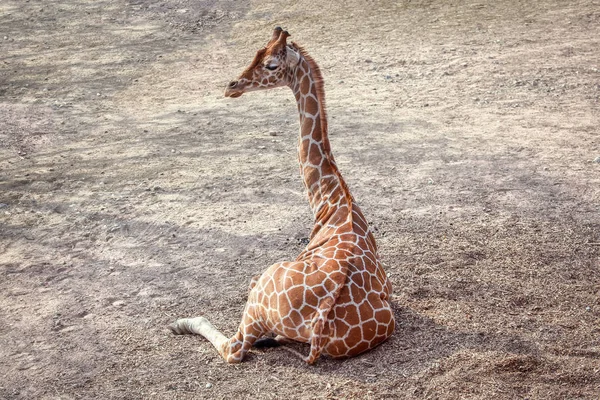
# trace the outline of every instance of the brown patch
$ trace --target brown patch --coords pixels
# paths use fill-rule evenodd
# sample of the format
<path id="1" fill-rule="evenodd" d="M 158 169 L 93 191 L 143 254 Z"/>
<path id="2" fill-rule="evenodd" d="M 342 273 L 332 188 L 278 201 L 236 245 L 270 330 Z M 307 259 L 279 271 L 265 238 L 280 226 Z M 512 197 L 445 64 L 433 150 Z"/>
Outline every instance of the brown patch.
<path id="1" fill-rule="evenodd" d="M 283 294 L 279 294 L 278 296 L 277 309 L 278 309 L 280 314 L 284 316 L 289 314 L 290 312 L 293 308 L 291 303 L 287 296 Z"/>
<path id="2" fill-rule="evenodd" d="M 301 80 L 300 85 L 300 89 L 303 94 L 307 94 L 309 92 L 311 83 L 309 78 L 308 75 L 304 75 Z"/>
<path id="3" fill-rule="evenodd" d="M 311 289 L 309 289 L 305 291 L 305 302 L 309 305 L 314 306 L 312 307 L 317 307 L 319 299 Z"/>
<path id="4" fill-rule="evenodd" d="M 305 276 L 305 284 L 308 286 L 315 286 L 321 284 L 327 277 L 328 276 L 324 271 L 320 270 L 314 270 L 316 271 Z"/>
<path id="5" fill-rule="evenodd" d="M 313 165 L 319 166 L 321 163 L 322 158 L 323 158 L 317 146 L 313 144 L 312 143 L 309 147 L 308 152 L 308 161 Z"/>
<path id="6" fill-rule="evenodd" d="M 351 326 L 350 330 L 349 331 L 348 336 L 344 341 L 345 345 L 346 343 L 347 348 L 353 348 L 358 343 L 362 340 L 362 331 L 361 327 L 357 326 Z"/>
<path id="7" fill-rule="evenodd" d="M 352 275 L 352 281 L 357 285 L 362 288 L 366 287 L 365 286 L 365 282 L 363 278 L 363 274 L 361 273 L 356 273 Z"/>
<path id="8" fill-rule="evenodd" d="M 350 293 L 353 300 L 353 301 L 358 302 L 362 299 L 363 295 L 363 289 L 353 283 L 353 284 L 350 285 Z"/>
<path id="9" fill-rule="evenodd" d="M 287 290 L 288 296 L 290 299 L 293 305 L 299 304 L 298 305 L 302 304 L 304 296 L 304 292 L 305 292 L 304 286 L 297 286 Z"/>
<path id="10" fill-rule="evenodd" d="M 369 302 L 364 302 L 360 307 L 360 312 L 361 318 L 363 321 L 368 320 L 374 317 L 374 312 L 373 308 Z"/>
<path id="11" fill-rule="evenodd" d="M 369 344 L 370 343 L 362 341 L 364 342 L 361 342 L 352 349 L 351 354 L 360 354 L 364 352 L 369 349 Z"/>
<path id="12" fill-rule="evenodd" d="M 319 107 L 317 100 L 312 97 L 308 97 L 303 101 L 305 102 L 304 107 L 305 111 L 306 111 L 313 115 L 316 115 L 317 111 L 318 111 Z M 321 127 L 322 125 L 322 120 L 321 122 Z"/>
<path id="13" fill-rule="evenodd" d="M 345 307 L 347 312 L 344 318 L 345 321 L 352 326 L 357 325 L 358 325 L 360 321 L 360 317 L 359 312 L 357 306 L 350 304 Z"/>
<path id="14" fill-rule="evenodd" d="M 292 326 L 300 326 L 302 323 L 304 319 L 303 318 L 299 311 L 295 310 L 292 310 L 289 315 L 288 317 L 291 321 L 292 322 Z"/>
<path id="15" fill-rule="evenodd" d="M 335 313 L 335 318 L 336 318 L 340 321 L 345 321 L 346 316 L 348 312 L 346 307 L 340 306 L 336 306 L 333 310 Z"/>
<path id="16" fill-rule="evenodd" d="M 388 326 L 386 325 L 378 324 L 377 327 L 376 333 L 378 337 L 386 337 L 386 336 L 388 332 Z"/>
<path id="17" fill-rule="evenodd" d="M 371 341 L 374 339 L 377 334 L 377 323 L 373 321 L 371 321 L 363 325 L 363 336 L 364 340 Z"/>

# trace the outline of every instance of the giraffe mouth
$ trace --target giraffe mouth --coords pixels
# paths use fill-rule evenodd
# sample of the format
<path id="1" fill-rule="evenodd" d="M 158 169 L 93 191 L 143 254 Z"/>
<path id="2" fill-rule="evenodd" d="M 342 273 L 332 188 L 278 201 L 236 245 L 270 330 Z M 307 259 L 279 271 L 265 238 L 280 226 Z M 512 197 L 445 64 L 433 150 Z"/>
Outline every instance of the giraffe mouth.
<path id="1" fill-rule="evenodd" d="M 243 93 L 243 92 L 238 90 L 227 88 L 224 93 L 225 97 L 235 98 L 240 97 Z"/>
<path id="2" fill-rule="evenodd" d="M 231 81 L 227 86 L 225 90 L 224 96 L 226 97 L 235 98 L 240 97 L 244 92 L 243 87 L 244 86 L 239 84 L 239 81 Z"/>

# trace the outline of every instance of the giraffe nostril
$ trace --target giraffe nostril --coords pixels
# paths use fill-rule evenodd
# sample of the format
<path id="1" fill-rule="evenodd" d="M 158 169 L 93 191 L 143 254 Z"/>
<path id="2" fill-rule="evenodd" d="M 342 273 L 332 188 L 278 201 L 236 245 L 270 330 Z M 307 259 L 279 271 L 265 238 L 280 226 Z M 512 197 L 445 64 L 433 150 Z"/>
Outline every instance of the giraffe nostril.
<path id="1" fill-rule="evenodd" d="M 231 81 L 228 86 L 229 88 L 233 88 L 237 86 L 238 82 L 239 81 Z"/>

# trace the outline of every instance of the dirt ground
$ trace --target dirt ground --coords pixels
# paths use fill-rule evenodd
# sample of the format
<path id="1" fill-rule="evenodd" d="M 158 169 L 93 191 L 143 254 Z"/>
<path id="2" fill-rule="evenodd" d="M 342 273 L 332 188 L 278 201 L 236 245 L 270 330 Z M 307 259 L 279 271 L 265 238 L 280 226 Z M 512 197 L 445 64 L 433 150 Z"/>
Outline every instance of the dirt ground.
<path id="1" fill-rule="evenodd" d="M 5 399 L 354 399 L 600 399 L 600 158 L 600 1 L 552 1 L 357 1 L 336 2 L 144 0 L 0 0 L 0 398 Z M 397 331 L 389 341 L 360 357 L 343 361 L 325 359 L 310 367 L 283 349 L 253 350 L 243 364 L 227 365 L 207 342 L 198 337 L 170 335 L 165 326 L 178 317 L 204 315 L 228 335 L 236 331 L 251 277 L 275 262 L 294 258 L 304 245 L 312 221 L 296 165 L 297 118 L 294 99 L 288 88 L 224 99 L 224 85 L 239 74 L 279 24 L 319 62 L 325 77 L 331 142 L 338 164 L 376 233 L 385 266 L 393 281 Z"/>

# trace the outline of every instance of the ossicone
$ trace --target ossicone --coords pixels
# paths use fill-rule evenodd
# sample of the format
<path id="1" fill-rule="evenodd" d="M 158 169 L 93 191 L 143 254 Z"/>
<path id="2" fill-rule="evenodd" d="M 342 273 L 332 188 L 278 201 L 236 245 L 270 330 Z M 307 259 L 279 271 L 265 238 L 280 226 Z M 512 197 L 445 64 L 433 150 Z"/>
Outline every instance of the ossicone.
<path id="1" fill-rule="evenodd" d="M 291 36 L 289 33 L 278 26 L 274 29 L 273 34 L 267 45 L 267 47 L 275 45 L 281 45 L 285 46 L 287 37 Z"/>

